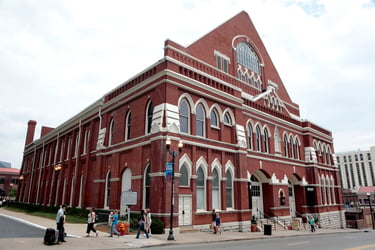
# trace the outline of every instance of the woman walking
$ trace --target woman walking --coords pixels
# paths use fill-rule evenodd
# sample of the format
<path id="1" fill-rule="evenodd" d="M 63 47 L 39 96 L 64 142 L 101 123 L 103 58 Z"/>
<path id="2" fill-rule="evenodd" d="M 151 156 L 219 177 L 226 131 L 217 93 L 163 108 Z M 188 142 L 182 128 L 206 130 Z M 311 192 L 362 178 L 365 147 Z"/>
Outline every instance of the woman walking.
<path id="1" fill-rule="evenodd" d="M 96 215 L 93 208 L 91 208 L 89 213 L 88 216 L 87 232 L 85 233 L 87 233 L 87 237 L 91 236 L 90 235 L 90 232 L 93 231 L 96 235 L 97 238 L 98 234 L 98 233 L 95 228 L 94 223 L 95 225 Z"/>
<path id="2" fill-rule="evenodd" d="M 145 211 L 143 210 L 141 210 L 141 215 L 138 222 L 138 228 L 136 237 L 138 240 L 140 233 L 141 229 L 145 234 L 148 239 L 149 237 L 148 233 L 147 231 L 145 227 L 146 227 L 146 218 Z"/>

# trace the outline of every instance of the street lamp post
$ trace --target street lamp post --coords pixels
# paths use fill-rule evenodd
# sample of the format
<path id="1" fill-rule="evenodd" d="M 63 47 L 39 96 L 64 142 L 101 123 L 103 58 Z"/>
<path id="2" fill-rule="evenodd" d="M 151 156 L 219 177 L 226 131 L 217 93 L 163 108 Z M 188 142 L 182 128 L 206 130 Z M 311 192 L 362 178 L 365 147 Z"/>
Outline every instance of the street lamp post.
<path id="1" fill-rule="evenodd" d="M 374 219 L 372 210 L 371 195 L 368 191 L 367 196 L 369 200 L 370 212 L 370 213 L 372 221 L 372 226 L 374 230 L 375 228 Z"/>
<path id="2" fill-rule="evenodd" d="M 170 219 L 170 228 L 168 238 L 168 240 L 175 240 L 173 233 L 173 220 L 174 202 L 174 167 L 175 157 L 176 157 L 181 153 L 183 145 L 181 141 L 178 144 L 178 151 L 176 151 L 170 150 L 171 142 L 170 138 L 167 138 L 166 143 L 166 149 L 168 153 L 172 156 L 172 173 L 171 192 L 171 200 Z"/>

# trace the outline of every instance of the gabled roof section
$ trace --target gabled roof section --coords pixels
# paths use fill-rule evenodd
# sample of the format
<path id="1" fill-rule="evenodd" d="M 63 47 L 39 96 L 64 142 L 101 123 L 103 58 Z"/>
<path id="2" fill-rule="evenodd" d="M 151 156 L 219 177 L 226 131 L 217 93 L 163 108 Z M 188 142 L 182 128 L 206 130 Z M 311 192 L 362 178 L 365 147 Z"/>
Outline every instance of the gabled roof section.
<path id="1" fill-rule="evenodd" d="M 284 103 L 286 107 L 295 117 L 299 117 L 299 106 L 292 101 L 269 55 L 257 31 L 248 14 L 244 10 L 238 14 L 193 43 L 186 48 L 187 53 L 215 67 L 216 67 L 215 52 L 219 52 L 229 58 L 230 62 L 229 69 L 229 74 L 237 78 L 237 68 L 236 45 L 240 40 L 248 42 L 255 51 L 259 59 L 262 70 L 262 89 L 267 90 L 269 82 L 275 82 L 278 86 L 277 94 Z"/>

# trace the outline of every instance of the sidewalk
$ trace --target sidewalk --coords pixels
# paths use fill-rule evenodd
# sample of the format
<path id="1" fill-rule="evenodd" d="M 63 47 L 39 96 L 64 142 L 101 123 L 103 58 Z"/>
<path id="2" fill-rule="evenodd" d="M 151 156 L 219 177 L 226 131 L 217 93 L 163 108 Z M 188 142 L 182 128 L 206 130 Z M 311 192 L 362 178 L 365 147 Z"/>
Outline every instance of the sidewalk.
<path id="1" fill-rule="evenodd" d="M 56 246 L 60 249 L 71 249 L 75 250 L 92 249 L 117 249 L 138 248 L 151 246 L 177 244 L 204 243 L 223 241 L 233 241 L 255 239 L 263 239 L 285 237 L 291 237 L 316 234 L 331 234 L 353 232 L 359 232 L 362 230 L 354 229 L 318 229 L 314 234 L 308 230 L 304 231 L 286 230 L 288 231 L 272 231 L 272 235 L 266 235 L 262 232 L 223 232 L 219 236 L 208 232 L 193 232 L 178 234 L 174 235 L 175 241 L 167 241 L 168 233 L 160 235 L 153 235 L 148 239 L 142 236 L 137 240 L 134 235 L 127 235 L 110 238 L 108 233 L 98 231 L 100 236 L 96 237 L 86 237 L 86 224 L 76 224 L 66 223 L 65 228 L 68 235 L 67 242 Z M 43 234 L 40 239 L 36 238 L 8 239 L 0 239 L 0 249 L 50 249 L 51 246 L 45 246 L 43 243 Z M 48 227 L 55 227 L 55 220 L 32 216 L 24 213 L 15 212 L 0 208 L 0 216 L 5 216 L 24 221 L 37 227 L 44 229 Z"/>

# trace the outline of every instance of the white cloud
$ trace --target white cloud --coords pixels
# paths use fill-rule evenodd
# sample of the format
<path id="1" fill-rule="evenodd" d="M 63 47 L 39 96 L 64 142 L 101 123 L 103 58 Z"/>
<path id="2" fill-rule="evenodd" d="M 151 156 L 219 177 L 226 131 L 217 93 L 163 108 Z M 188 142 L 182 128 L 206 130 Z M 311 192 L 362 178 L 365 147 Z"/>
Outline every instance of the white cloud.
<path id="1" fill-rule="evenodd" d="M 361 0 L 352 1 L 310 0 L 253 0 L 165 0 L 161 1 L 143 0 L 130 2 L 117 0 L 103 1 L 70 0 L 66 1 L 6 1 L 0 1 L 0 96 L 1 100 L 0 109 L 0 160 L 12 162 L 13 167 L 20 167 L 27 121 L 34 118 L 41 125 L 56 127 L 89 105 L 107 92 L 163 57 L 164 40 L 170 39 L 184 46 L 188 45 L 206 34 L 242 10 L 248 12 L 266 47 L 293 101 L 300 105 L 302 117 L 333 131 L 336 151 L 346 150 L 352 148 L 364 148 L 374 145 L 375 118 L 371 114 L 375 103 L 372 73 L 375 66 L 375 6 L 373 1 Z"/>

